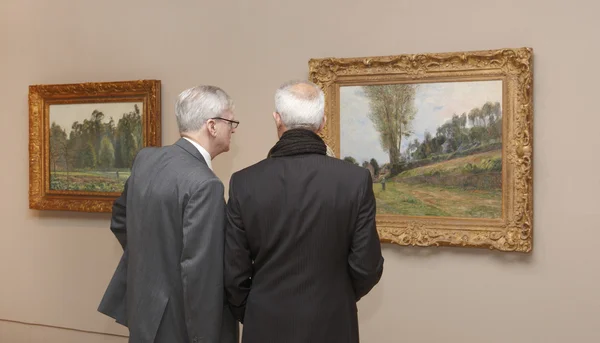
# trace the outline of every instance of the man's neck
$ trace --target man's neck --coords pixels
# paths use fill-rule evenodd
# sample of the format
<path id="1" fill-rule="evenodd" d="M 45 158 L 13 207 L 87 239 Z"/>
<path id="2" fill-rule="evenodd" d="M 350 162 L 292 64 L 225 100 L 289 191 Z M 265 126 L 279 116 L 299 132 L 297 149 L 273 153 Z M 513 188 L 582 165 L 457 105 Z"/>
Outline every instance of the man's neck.
<path id="1" fill-rule="evenodd" d="M 212 161 L 216 155 L 216 154 L 209 141 L 208 138 L 204 137 L 201 135 L 182 134 L 181 136 L 189 139 L 193 141 L 199 145 L 208 152 L 211 158 Z"/>
<path id="2" fill-rule="evenodd" d="M 306 127 L 302 126 L 300 126 L 288 129 L 288 128 L 283 125 L 279 127 L 278 128 L 278 137 L 281 138 L 284 133 L 290 130 L 299 129 L 307 130 L 318 134 L 318 131 L 316 131 L 312 128 L 307 126 Z"/>

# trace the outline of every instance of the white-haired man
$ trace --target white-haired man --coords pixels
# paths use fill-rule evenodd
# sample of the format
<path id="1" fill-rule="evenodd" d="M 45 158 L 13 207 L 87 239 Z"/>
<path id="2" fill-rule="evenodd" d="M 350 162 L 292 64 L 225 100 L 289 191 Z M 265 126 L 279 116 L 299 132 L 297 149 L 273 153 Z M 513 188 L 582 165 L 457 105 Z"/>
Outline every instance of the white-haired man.
<path id="1" fill-rule="evenodd" d="M 383 269 L 383 259 L 375 221 L 376 205 L 369 171 L 341 160 L 327 156 L 327 146 L 317 134 L 325 125 L 323 92 L 315 85 L 306 81 L 286 83 L 276 91 L 274 116 L 279 140 L 270 151 L 267 159 L 233 174 L 230 181 L 225 244 L 225 284 L 228 301 L 234 314 L 244 325 L 242 343 L 282 342 L 291 343 L 319 342 L 336 343 L 353 343 L 359 340 L 356 302 L 370 291 L 380 280 Z"/>
<path id="2" fill-rule="evenodd" d="M 181 93 L 176 104 L 176 117 L 181 137 L 175 144 L 164 147 L 143 148 L 137 155 L 123 193 L 114 203 L 110 228 L 124 248 L 123 256 L 110 283 L 98 310 L 129 328 L 130 342 L 207 343 L 238 343 L 238 326 L 228 307 L 224 296 L 223 279 L 224 216 L 225 212 L 224 186 L 212 171 L 211 160 L 221 153 L 229 150 L 231 136 L 239 122 L 234 119 L 232 100 L 222 89 L 212 86 L 197 86 Z"/>

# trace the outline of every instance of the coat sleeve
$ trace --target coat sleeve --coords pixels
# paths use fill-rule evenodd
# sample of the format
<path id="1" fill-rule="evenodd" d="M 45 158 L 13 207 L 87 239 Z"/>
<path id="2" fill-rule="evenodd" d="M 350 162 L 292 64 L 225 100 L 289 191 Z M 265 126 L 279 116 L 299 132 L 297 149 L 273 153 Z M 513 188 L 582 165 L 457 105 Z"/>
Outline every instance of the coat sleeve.
<path id="1" fill-rule="evenodd" d="M 224 307 L 223 270 L 224 222 L 224 187 L 218 179 L 209 179 L 201 184 L 199 188 L 190 197 L 184 209 L 183 218 L 183 245 L 180 263 L 183 288 L 185 320 L 190 341 L 213 342 L 219 342 Z"/>
<path id="2" fill-rule="evenodd" d="M 124 188 L 122 193 L 114 202 L 112 208 L 112 215 L 111 219 L 110 228 L 124 250 L 126 249 L 127 243 L 126 218 L 127 189 L 128 187 L 129 177 L 125 183 Z"/>
<path id="3" fill-rule="evenodd" d="M 126 212 L 127 199 L 128 187 L 131 182 L 138 159 L 148 148 L 142 148 L 136 155 L 133 161 L 130 175 L 125 182 L 123 190 L 120 196 L 113 202 L 110 228 L 124 250 L 126 250 L 127 244 Z"/>
<path id="4" fill-rule="evenodd" d="M 243 324 L 246 305 L 246 301 L 250 291 L 252 281 L 253 269 L 252 259 L 248 242 L 244 226 L 241 215 L 241 211 L 236 192 L 234 183 L 235 175 L 230 179 L 229 196 L 226 211 L 226 215 L 227 221 L 226 225 L 224 263 L 225 272 L 224 270 L 226 295 L 232 312 L 238 321 L 239 320 Z"/>
<path id="5" fill-rule="evenodd" d="M 349 270 L 355 292 L 356 302 L 364 296 L 378 283 L 382 275 L 384 260 L 381 250 L 381 246 L 376 226 L 376 205 L 370 173 L 366 170 L 366 176 L 363 182 L 363 190 L 359 198 L 359 207 L 358 214 L 352 240 L 350 253 L 348 258 Z"/>

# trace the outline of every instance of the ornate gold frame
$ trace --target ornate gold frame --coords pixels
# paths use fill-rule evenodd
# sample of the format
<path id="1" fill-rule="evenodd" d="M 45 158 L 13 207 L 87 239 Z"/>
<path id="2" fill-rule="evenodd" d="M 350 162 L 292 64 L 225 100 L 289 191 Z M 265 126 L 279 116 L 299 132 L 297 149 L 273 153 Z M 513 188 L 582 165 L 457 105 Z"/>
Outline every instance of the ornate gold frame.
<path id="1" fill-rule="evenodd" d="M 29 192 L 29 208 L 40 210 L 57 210 L 87 212 L 111 212 L 113 201 L 118 197 L 119 193 L 106 193 L 78 191 L 50 191 L 49 173 L 50 169 L 49 156 L 49 105 L 54 104 L 69 104 L 99 102 L 138 101 L 144 103 L 142 115 L 144 146 L 161 146 L 161 80 L 138 80 L 132 81 L 68 84 L 38 85 L 29 86 Z"/>
<path id="2" fill-rule="evenodd" d="M 457 246 L 487 248 L 503 251 L 531 252 L 532 247 L 533 193 L 532 145 L 533 133 L 533 52 L 531 48 L 510 49 L 448 53 L 419 54 L 360 58 L 333 58 L 313 59 L 309 61 L 309 78 L 322 88 L 325 94 L 327 122 L 321 135 L 339 157 L 340 150 L 340 109 L 339 86 L 378 84 L 453 81 L 503 80 L 503 142 L 502 199 L 503 213 L 501 219 L 482 219 L 438 217 L 412 217 L 396 215 L 378 215 L 377 223 L 381 241 L 402 245 L 421 246 Z"/>

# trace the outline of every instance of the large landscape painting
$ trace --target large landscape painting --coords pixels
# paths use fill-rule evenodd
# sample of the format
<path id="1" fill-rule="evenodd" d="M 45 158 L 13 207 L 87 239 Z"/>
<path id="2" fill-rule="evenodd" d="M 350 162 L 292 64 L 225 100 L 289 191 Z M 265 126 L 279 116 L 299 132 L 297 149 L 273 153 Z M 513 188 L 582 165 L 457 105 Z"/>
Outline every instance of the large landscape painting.
<path id="1" fill-rule="evenodd" d="M 324 90 L 327 122 L 320 133 L 335 157 L 369 170 L 377 205 L 376 222 L 380 240 L 401 245 L 475 247 L 512 251 L 528 252 L 532 251 L 533 205 L 533 49 L 523 47 L 511 49 L 408 54 L 380 56 L 312 58 L 308 62 L 310 79 Z"/>
<path id="2" fill-rule="evenodd" d="M 480 81 L 388 84 L 340 87 L 340 158 L 369 169 L 372 175 L 379 214 L 397 214 L 405 216 L 421 216 L 475 218 L 500 218 L 502 214 L 502 80 Z"/>

